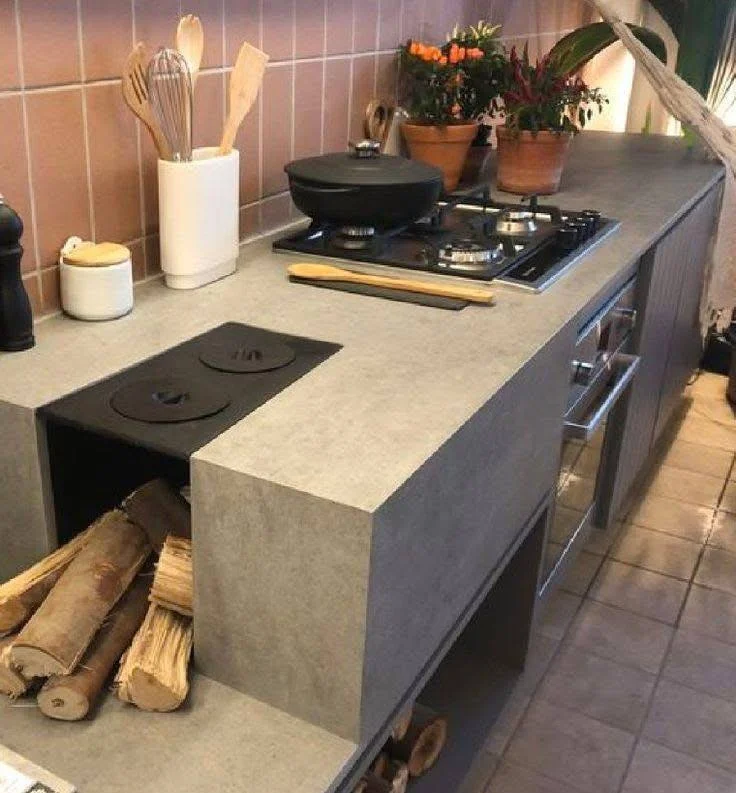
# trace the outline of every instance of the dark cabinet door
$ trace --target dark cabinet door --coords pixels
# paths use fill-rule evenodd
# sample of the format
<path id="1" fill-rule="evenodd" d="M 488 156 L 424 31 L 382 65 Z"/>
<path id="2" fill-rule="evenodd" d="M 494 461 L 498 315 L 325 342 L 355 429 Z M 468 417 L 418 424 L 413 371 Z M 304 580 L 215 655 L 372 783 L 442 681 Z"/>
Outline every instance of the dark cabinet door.
<path id="1" fill-rule="evenodd" d="M 611 444 L 611 453 L 599 522 L 606 526 L 619 515 L 634 484 L 644 469 L 660 432 L 664 429 L 693 370 L 698 364 L 700 349 L 698 318 L 700 291 L 710 235 L 719 203 L 720 190 L 714 190 L 703 199 L 651 250 L 642 258 L 639 275 L 635 345 L 642 362 L 628 397 L 617 412 Z"/>

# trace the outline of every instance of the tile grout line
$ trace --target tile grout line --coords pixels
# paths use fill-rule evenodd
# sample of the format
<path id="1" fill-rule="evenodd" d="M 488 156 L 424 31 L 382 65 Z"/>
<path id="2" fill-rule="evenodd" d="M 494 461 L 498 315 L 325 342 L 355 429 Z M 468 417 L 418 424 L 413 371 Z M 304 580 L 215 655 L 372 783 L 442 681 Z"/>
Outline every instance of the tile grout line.
<path id="1" fill-rule="evenodd" d="M 328 23 L 327 0 L 323 0 L 323 30 L 322 53 L 322 80 L 321 103 L 320 130 L 320 146 L 319 150 L 320 154 L 325 154 L 325 126 L 326 104 L 327 56 L 327 44 L 328 36 L 327 29 Z"/>
<path id="2" fill-rule="evenodd" d="M 94 194 L 92 176 L 90 141 L 87 97 L 85 63 L 82 42 L 83 38 L 81 4 L 81 0 L 76 0 L 78 60 L 81 82 L 82 117 L 85 151 L 85 161 L 89 204 L 88 208 L 91 239 L 97 243 Z"/>

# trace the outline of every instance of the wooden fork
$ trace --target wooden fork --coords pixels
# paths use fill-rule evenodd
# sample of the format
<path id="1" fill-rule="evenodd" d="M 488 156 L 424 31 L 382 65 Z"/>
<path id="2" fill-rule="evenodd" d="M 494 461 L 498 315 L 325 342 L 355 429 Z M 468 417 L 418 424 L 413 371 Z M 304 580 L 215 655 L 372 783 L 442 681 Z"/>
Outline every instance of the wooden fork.
<path id="1" fill-rule="evenodd" d="M 148 129 L 161 159 L 171 159 L 171 153 L 167 142 L 153 113 L 149 100 L 149 94 L 147 78 L 147 67 L 148 59 L 144 44 L 140 41 L 132 50 L 126 62 L 122 77 L 122 88 L 124 100 L 130 109 Z"/>

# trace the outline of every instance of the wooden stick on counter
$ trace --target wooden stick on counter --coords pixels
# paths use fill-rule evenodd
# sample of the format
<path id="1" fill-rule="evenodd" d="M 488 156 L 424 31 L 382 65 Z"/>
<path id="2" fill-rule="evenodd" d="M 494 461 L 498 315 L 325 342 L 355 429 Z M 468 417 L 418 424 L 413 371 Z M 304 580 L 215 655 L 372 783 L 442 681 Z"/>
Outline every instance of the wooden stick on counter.
<path id="1" fill-rule="evenodd" d="M 445 744 L 447 735 L 447 721 L 432 710 L 419 704 L 415 704 L 411 723 L 404 737 L 399 741 L 389 741 L 389 752 L 391 757 L 406 763 L 411 777 L 417 777 L 422 775 L 432 767 L 438 758 Z"/>
<path id="2" fill-rule="evenodd" d="M 150 601 L 190 618 L 193 614 L 193 585 L 192 562 L 192 547 L 191 540 L 171 535 L 166 539 L 158 561 L 150 595 Z"/>
<path id="3" fill-rule="evenodd" d="M 137 578 L 122 598 L 94 639 L 82 662 L 71 675 L 50 677 L 38 694 L 37 701 L 42 712 L 51 718 L 72 721 L 83 719 L 90 712 L 115 664 L 128 647 L 145 616 L 148 606 L 148 597 L 150 585 L 150 577 L 143 575 Z"/>
<path id="4" fill-rule="evenodd" d="M 19 633 L 10 651 L 11 662 L 27 677 L 48 677 L 56 674 L 67 675 L 74 670 L 108 614 L 128 587 L 151 552 L 151 547 L 144 531 L 128 520 L 122 512 L 115 510 L 103 516 L 89 540 L 64 572 L 39 609 Z"/>

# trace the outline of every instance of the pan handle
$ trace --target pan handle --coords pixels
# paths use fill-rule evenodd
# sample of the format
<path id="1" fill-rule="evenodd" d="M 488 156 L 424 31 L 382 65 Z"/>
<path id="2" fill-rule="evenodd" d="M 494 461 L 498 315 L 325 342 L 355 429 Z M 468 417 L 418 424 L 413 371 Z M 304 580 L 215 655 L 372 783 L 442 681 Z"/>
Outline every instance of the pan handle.
<path id="1" fill-rule="evenodd" d="M 355 186 L 335 187 L 328 187 L 315 185 L 311 185 L 301 182 L 292 181 L 292 186 L 300 191 L 324 195 L 345 195 L 359 192 L 360 188 Z"/>

